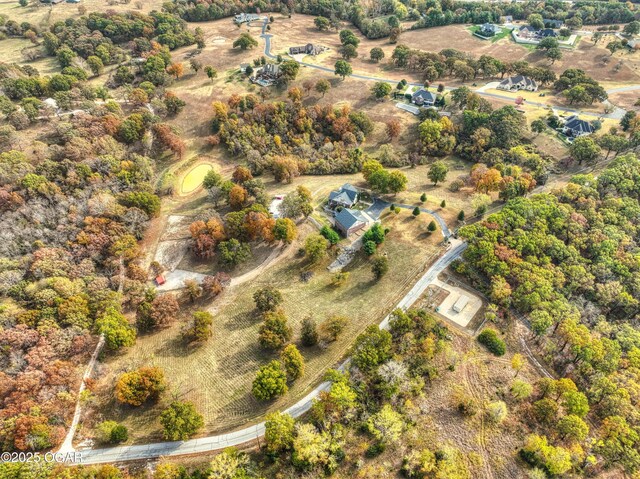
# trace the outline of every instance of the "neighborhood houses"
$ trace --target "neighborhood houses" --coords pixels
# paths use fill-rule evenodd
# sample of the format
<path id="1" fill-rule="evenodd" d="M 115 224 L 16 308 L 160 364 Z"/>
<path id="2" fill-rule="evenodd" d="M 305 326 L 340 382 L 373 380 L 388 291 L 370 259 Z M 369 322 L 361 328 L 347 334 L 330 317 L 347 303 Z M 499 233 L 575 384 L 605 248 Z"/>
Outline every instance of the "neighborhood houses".
<path id="1" fill-rule="evenodd" d="M 528 77 L 521 75 L 517 75 L 515 76 L 509 77 L 500 82 L 496 89 L 511 91 L 518 91 L 522 90 L 531 91 L 537 91 L 538 86 L 536 81 Z"/>

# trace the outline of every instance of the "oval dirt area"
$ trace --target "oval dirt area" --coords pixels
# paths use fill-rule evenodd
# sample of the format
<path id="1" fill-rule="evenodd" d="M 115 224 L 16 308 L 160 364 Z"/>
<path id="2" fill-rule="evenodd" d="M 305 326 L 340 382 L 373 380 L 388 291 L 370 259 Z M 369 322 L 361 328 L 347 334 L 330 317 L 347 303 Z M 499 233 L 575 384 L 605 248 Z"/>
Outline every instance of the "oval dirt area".
<path id="1" fill-rule="evenodd" d="M 187 173 L 183 179 L 181 187 L 181 193 L 186 194 L 190 193 L 194 191 L 202 185 L 202 182 L 205 176 L 213 167 L 209 164 L 200 164 L 195 167 Z"/>

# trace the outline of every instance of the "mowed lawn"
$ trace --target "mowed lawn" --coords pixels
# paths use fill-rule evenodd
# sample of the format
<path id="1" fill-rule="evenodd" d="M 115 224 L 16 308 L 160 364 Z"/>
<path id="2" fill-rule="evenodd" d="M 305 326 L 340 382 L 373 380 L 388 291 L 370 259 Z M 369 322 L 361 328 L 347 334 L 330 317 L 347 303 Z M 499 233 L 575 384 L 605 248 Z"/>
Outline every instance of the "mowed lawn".
<path id="1" fill-rule="evenodd" d="M 330 284 L 331 276 L 326 267 L 330 259 L 312 269 L 314 275 L 308 283 L 301 282 L 300 273 L 307 265 L 304 260 L 294 255 L 277 263 L 258 278 L 227 293 L 209 308 L 214 314 L 213 336 L 208 343 L 198 349 L 188 350 L 179 337 L 180 324 L 154 334 L 138 338 L 136 345 L 120 356 L 106 360 L 97 391 L 94 420 L 112 419 L 123 422 L 129 429 L 131 442 L 141 442 L 161 438 L 158 414 L 174 398 L 193 401 L 205 418 L 204 435 L 231 430 L 255 420 L 270 410 L 283 409 L 294 403 L 320 382 L 325 371 L 337 365 L 346 354 L 355 337 L 369 325 L 379 323 L 413 284 L 415 280 L 440 253 L 441 233 L 427 234 L 426 227 L 431 218 L 427 214 L 414 219 L 408 211 L 397 215 L 390 215 L 383 225 L 392 228 L 381 251 L 388 255 L 390 271 L 378 282 L 374 281 L 369 260 L 363 256 L 357 257 L 347 269 L 351 274 L 348 283 L 337 288 Z M 252 298 L 254 291 L 264 286 L 274 286 L 282 291 L 285 300 L 283 306 L 294 332 L 294 338 L 307 362 L 305 376 L 292 385 L 288 394 L 274 402 L 260 403 L 251 396 L 251 385 L 258 368 L 277 356 L 261 350 L 257 340 L 260 323 Z M 117 375 L 123 371 L 150 365 L 162 367 L 171 386 L 157 404 L 135 408 L 121 407 L 113 399 L 113 388 Z M 301 321 L 310 314 L 319 323 L 332 314 L 347 315 L 350 319 L 348 326 L 337 342 L 321 347 L 304 348 L 298 343 Z M 310 226 L 304 225 L 305 234 L 313 231 Z M 293 251 L 303 244 L 301 239 Z"/>

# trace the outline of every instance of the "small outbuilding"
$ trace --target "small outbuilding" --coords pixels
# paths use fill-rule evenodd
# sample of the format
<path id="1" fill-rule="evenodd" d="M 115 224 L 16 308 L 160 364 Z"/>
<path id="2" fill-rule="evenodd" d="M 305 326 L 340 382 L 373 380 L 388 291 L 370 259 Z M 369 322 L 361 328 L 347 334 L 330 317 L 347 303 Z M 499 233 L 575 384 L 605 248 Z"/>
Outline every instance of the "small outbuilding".
<path id="1" fill-rule="evenodd" d="M 469 297 L 465 295 L 461 295 L 455 303 L 453 304 L 452 309 L 457 313 L 458 313 L 462 312 L 464 308 L 465 308 L 469 301 Z"/>

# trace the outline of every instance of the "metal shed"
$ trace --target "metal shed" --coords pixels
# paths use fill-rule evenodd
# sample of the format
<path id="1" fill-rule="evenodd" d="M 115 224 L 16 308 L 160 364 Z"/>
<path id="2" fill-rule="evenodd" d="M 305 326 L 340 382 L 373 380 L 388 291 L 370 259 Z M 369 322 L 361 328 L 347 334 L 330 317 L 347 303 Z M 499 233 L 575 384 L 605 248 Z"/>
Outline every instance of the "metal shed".
<path id="1" fill-rule="evenodd" d="M 451 308 L 456 312 L 459 313 L 465 308 L 469 301 L 469 298 L 465 295 L 461 295 Z"/>

